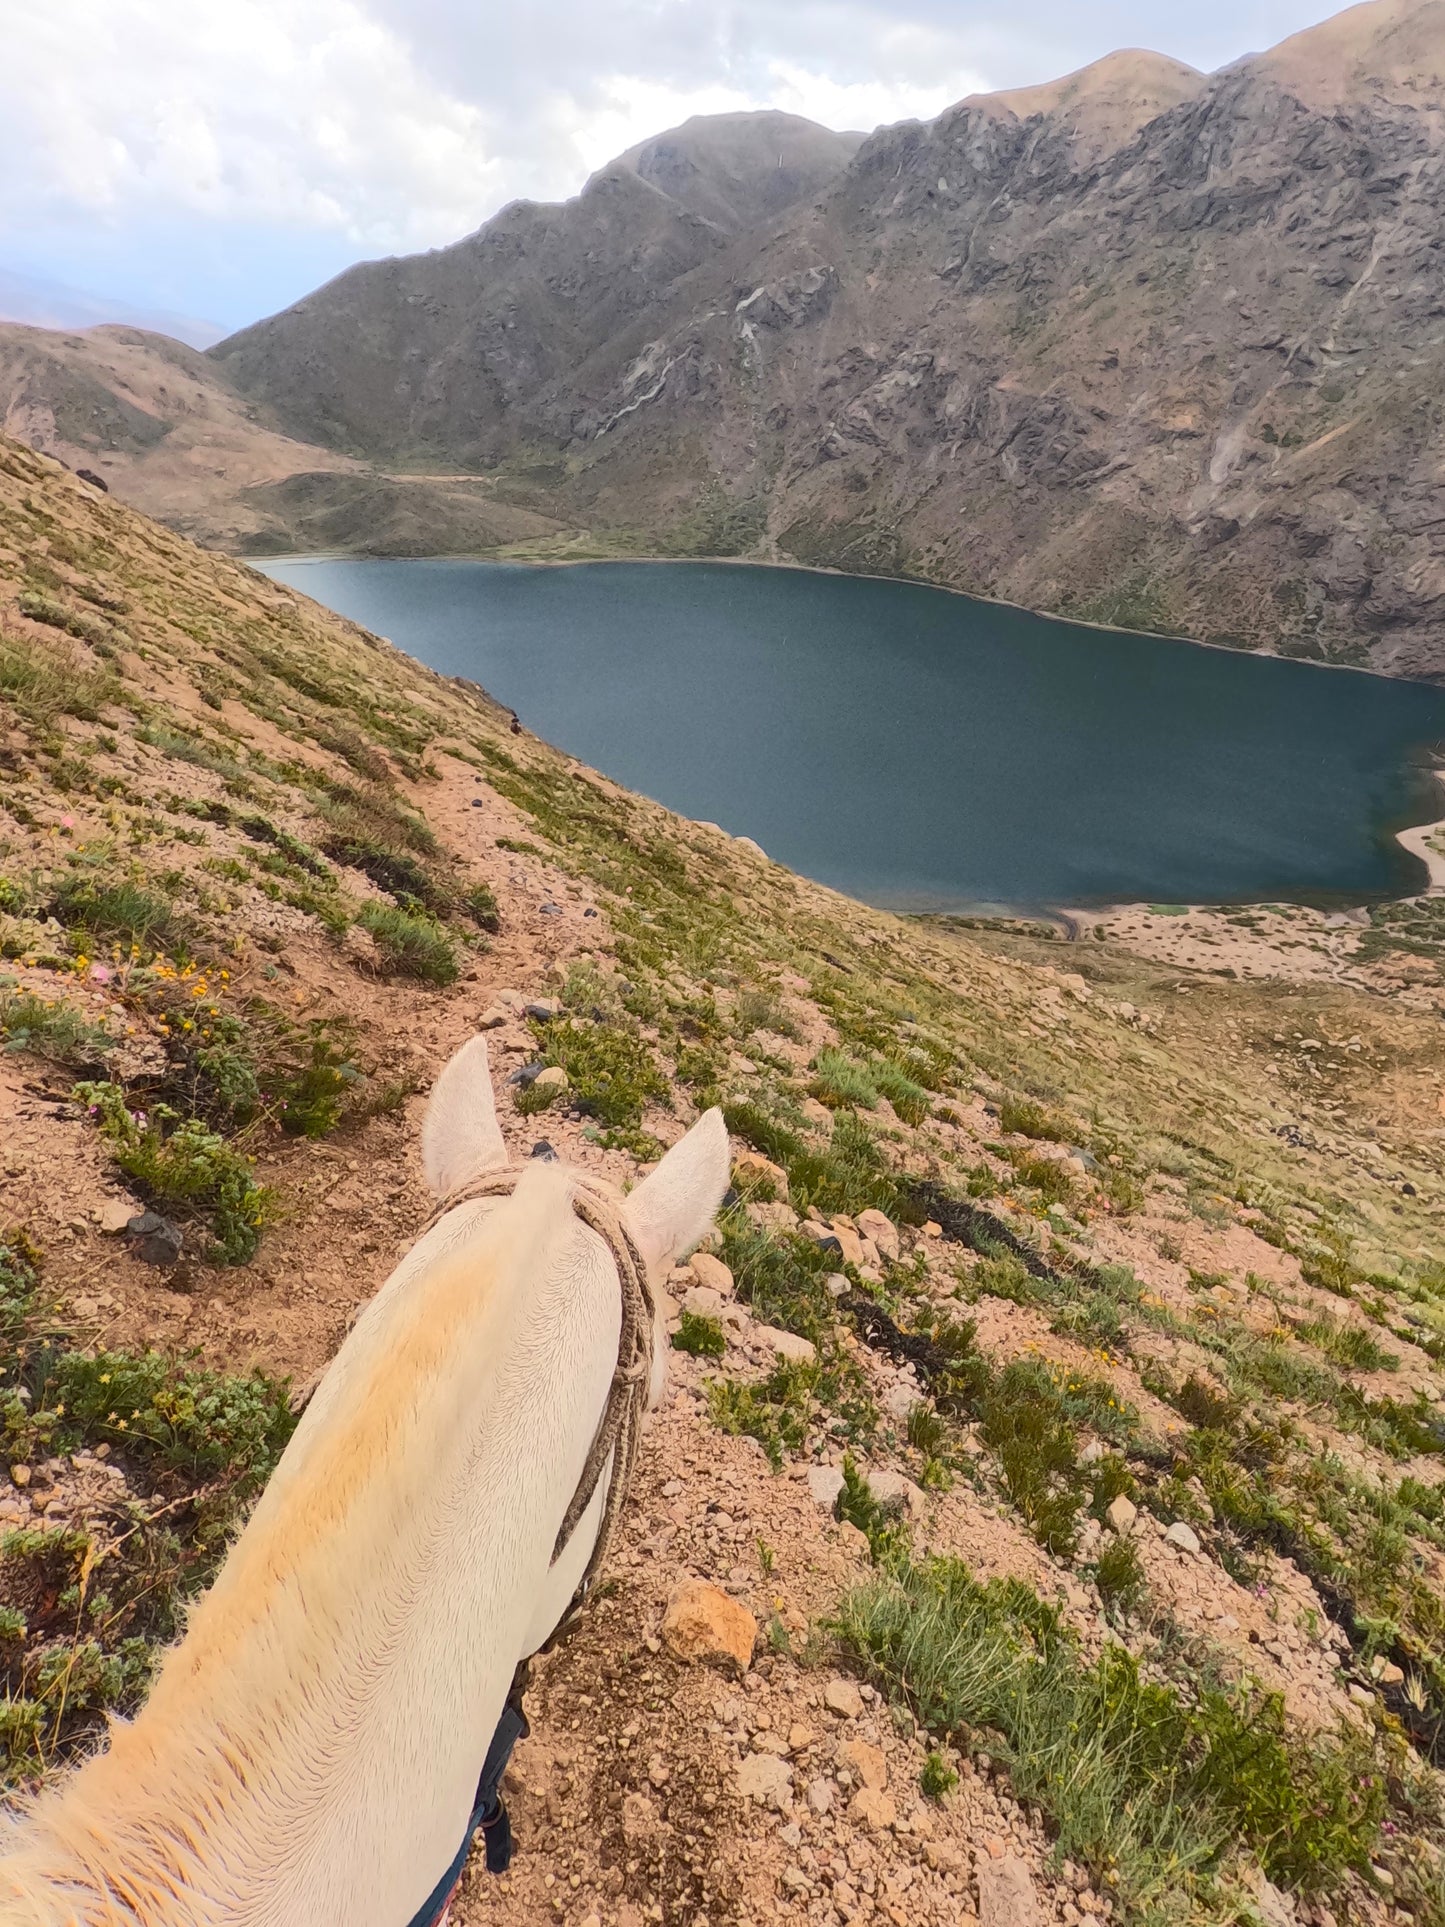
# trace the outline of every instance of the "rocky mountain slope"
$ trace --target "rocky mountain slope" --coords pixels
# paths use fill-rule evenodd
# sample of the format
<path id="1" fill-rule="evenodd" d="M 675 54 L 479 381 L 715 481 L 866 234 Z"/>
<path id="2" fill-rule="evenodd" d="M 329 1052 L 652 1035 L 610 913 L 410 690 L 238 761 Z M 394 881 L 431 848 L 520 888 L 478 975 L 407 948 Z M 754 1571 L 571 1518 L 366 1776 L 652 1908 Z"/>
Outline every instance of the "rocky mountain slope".
<path id="1" fill-rule="evenodd" d="M 424 1088 L 463 1037 L 487 1029 L 514 1154 L 541 1141 L 624 1184 L 710 1102 L 726 1107 L 737 1192 L 706 1252 L 673 1274 L 673 1390 L 648 1439 L 626 1531 L 582 1631 L 540 1669 L 511 1789 L 521 1849 L 507 1881 L 473 1870 L 456 1917 L 470 1924 L 988 1923 L 1445 1921 L 1440 1721 L 1445 1717 L 1445 1373 L 1440 899 L 1347 919 L 1283 912 L 1200 913 L 1151 936 L 1144 914 L 1068 947 L 1027 929 L 909 924 L 807 884 L 712 827 L 679 820 L 510 728 L 506 711 L 222 556 L 202 551 L 10 440 L 0 442 L 0 1398 L 8 1486 L 0 1501 L 0 1769 L 11 1786 L 44 1775 L 144 1692 L 150 1660 L 287 1438 L 287 1385 L 309 1383 L 426 1215 L 415 1144 Z"/>
<path id="2" fill-rule="evenodd" d="M 912 575 L 1084 618 L 1422 675 L 1445 674 L 1445 526 L 1437 512 L 1445 287 L 1441 248 L 1445 0 L 1374 0 L 1210 78 L 1156 54 L 1123 52 L 1052 85 L 966 100 L 933 121 L 844 137 L 781 114 L 698 120 L 623 155 L 563 206 L 514 205 L 453 248 L 363 266 L 188 363 L 185 419 L 168 393 L 171 350 L 108 330 L 63 341 L 4 329 L 0 388 L 11 427 L 76 466 L 100 463 L 117 490 L 205 540 L 256 551 L 307 546 L 385 552 L 744 554 Z"/>

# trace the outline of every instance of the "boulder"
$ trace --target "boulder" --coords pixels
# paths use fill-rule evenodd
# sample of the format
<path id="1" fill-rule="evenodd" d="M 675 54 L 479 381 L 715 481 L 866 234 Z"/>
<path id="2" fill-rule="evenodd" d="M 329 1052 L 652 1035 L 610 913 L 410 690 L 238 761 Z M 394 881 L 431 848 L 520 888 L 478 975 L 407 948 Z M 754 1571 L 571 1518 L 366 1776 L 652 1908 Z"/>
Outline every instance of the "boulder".
<path id="1" fill-rule="evenodd" d="M 182 1255 L 183 1235 L 179 1227 L 154 1212 L 147 1211 L 130 1217 L 125 1228 L 127 1236 L 131 1239 L 134 1255 L 146 1264 L 163 1268 L 174 1266 Z"/>
<path id="2" fill-rule="evenodd" d="M 1137 1519 L 1137 1507 L 1125 1494 L 1118 1494 L 1107 1509 L 1106 1516 L 1108 1524 L 1117 1535 L 1126 1536 L 1131 1532 Z"/>
<path id="3" fill-rule="evenodd" d="M 729 1267 L 716 1257 L 706 1253 L 700 1252 L 695 1254 L 690 1262 L 692 1271 L 699 1285 L 715 1292 L 721 1297 L 732 1297 L 734 1290 L 734 1279 Z"/>
<path id="4" fill-rule="evenodd" d="M 695 1285 L 686 1291 L 682 1300 L 682 1309 L 696 1316 L 720 1320 L 725 1302 L 716 1291 L 705 1285 Z"/>
<path id="5" fill-rule="evenodd" d="M 866 1261 L 859 1234 L 852 1224 L 836 1216 L 831 1223 L 831 1231 L 839 1246 L 844 1264 L 860 1268 Z"/>
<path id="6" fill-rule="evenodd" d="M 1200 1541 L 1193 1528 L 1183 1521 L 1176 1521 L 1167 1530 L 1164 1536 L 1167 1543 L 1186 1553 L 1198 1553 L 1201 1549 Z"/>
<path id="7" fill-rule="evenodd" d="M 661 1639 L 675 1657 L 689 1663 L 704 1661 L 746 1671 L 751 1664 L 757 1633 L 756 1621 L 746 1607 L 718 1588 L 700 1580 L 686 1580 L 669 1597 L 661 1628 Z"/>

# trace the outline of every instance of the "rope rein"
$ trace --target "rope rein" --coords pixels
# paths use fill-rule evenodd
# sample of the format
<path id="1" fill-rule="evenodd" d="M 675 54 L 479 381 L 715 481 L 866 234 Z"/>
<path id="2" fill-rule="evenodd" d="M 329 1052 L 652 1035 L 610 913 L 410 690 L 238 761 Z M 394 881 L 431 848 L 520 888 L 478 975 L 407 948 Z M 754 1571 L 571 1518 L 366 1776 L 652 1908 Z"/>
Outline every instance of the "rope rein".
<path id="1" fill-rule="evenodd" d="M 573 1172 L 572 1210 L 578 1219 L 601 1238 L 614 1261 L 621 1289 L 621 1321 L 617 1361 L 607 1399 L 576 1490 L 565 1513 L 554 1544 L 551 1561 L 555 1566 L 591 1503 L 609 1460 L 612 1464 L 596 1541 L 563 1624 L 570 1620 L 585 1597 L 606 1556 L 629 1489 L 639 1450 L 652 1370 L 656 1304 L 648 1280 L 645 1262 L 623 1219 L 619 1202 L 586 1173 Z M 423 1235 L 459 1206 L 480 1200 L 510 1198 L 528 1165 L 508 1165 L 479 1176 L 445 1197 L 423 1227 Z"/>

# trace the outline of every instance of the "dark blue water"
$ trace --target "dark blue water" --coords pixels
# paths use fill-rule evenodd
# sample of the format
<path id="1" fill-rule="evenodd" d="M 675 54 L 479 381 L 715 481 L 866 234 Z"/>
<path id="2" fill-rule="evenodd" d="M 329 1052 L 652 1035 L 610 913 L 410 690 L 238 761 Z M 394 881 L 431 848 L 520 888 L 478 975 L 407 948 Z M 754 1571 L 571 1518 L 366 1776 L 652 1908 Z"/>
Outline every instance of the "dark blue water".
<path id="1" fill-rule="evenodd" d="M 302 560 L 266 563 L 266 572 L 385 636 L 433 668 L 478 680 L 531 729 L 617 780 L 684 813 L 750 836 L 790 867 L 878 904 L 897 908 L 1378 896 L 1421 888 L 1424 871 L 1391 840 L 1394 829 L 1438 812 L 1421 768 L 1422 751 L 1445 737 L 1445 690 L 1138 636 L 1089 630 L 914 585 L 730 565 L 610 563 L 556 567 L 462 561 Z"/>

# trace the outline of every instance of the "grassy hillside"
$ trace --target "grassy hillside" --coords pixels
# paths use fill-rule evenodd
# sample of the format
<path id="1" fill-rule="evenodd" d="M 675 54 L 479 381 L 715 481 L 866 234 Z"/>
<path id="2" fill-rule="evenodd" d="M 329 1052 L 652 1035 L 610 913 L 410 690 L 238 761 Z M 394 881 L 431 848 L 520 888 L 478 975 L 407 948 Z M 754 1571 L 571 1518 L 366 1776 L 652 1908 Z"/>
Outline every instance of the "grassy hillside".
<path id="1" fill-rule="evenodd" d="M 1426 912 L 1405 942 L 1420 979 L 1410 999 L 1340 978 L 1229 981 L 1122 946 L 908 924 L 801 881 L 717 830 L 671 817 L 524 734 L 475 686 L 438 677 L 353 626 L 122 508 L 23 447 L 0 442 L 0 1276 L 9 1535 L 0 1545 L 0 1743 L 12 1783 L 43 1774 L 144 1688 L 150 1656 L 286 1440 L 288 1390 L 315 1375 L 426 1212 L 413 1149 L 424 1086 L 479 1022 L 494 1027 L 504 1129 L 520 1156 L 540 1137 L 623 1183 L 715 1100 L 733 1131 L 738 1195 L 714 1240 L 737 1304 L 694 1298 L 677 1328 L 680 1399 L 649 1447 L 645 1499 L 598 1622 L 605 1684 L 556 1713 L 548 1798 L 579 1800 L 575 1896 L 665 1920 L 858 1913 L 861 1893 L 921 1921 L 953 1918 L 988 1874 L 943 1852 L 986 1795 L 1026 1856 L 1046 1916 L 1240 1920 L 1294 1892 L 1313 1917 L 1443 1919 L 1437 1772 L 1445 1694 L 1445 1414 L 1438 971 Z M 880 1745 L 914 1747 L 913 1815 L 798 1799 L 784 1840 L 731 1763 L 747 1726 L 690 1703 L 636 1630 L 682 1568 L 726 1576 L 769 1630 L 756 1684 L 779 1708 L 817 1705 L 822 1666 L 849 1669 L 877 1687 Z M 664 1750 L 710 1747 L 717 1868 L 636 1848 L 596 1806 L 636 1788 L 664 1833 L 685 1823 Z M 464 1919 L 565 1917 L 539 1854 L 506 1891 L 472 1891 Z M 660 1763 L 614 1751 L 620 1679 L 642 1692 Z M 508 1073 L 543 1062 L 568 1073 L 552 1102 Z M 786 1541 L 753 1526 L 801 1494 Z M 607 1765 L 595 1784 L 575 1764 L 582 1746 Z"/>

